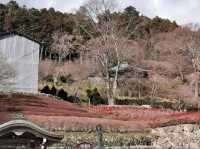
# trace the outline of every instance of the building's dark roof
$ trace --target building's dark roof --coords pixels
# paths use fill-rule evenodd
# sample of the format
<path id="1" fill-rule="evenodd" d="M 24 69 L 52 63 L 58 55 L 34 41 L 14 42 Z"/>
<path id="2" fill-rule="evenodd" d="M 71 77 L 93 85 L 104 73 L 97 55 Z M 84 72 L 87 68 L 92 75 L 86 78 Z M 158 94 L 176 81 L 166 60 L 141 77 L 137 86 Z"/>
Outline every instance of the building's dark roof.
<path id="1" fill-rule="evenodd" d="M 0 33 L 0 40 L 4 39 L 8 37 L 17 35 L 23 37 L 27 38 L 27 39 L 37 43 L 41 45 L 41 44 L 42 43 L 37 40 L 32 38 L 31 36 L 16 32 L 17 31 L 11 31 L 13 32 L 8 32 Z"/>
<path id="2" fill-rule="evenodd" d="M 12 120 L 0 125 L 0 136 L 5 134 L 6 133 L 12 132 L 13 130 L 22 129 L 37 135 L 37 137 L 41 137 L 41 138 L 45 137 L 46 139 L 50 141 L 57 142 L 61 141 L 63 138 L 63 136 L 62 135 L 58 135 L 48 131 L 33 123 L 24 119 L 15 119 L 13 120 Z"/>

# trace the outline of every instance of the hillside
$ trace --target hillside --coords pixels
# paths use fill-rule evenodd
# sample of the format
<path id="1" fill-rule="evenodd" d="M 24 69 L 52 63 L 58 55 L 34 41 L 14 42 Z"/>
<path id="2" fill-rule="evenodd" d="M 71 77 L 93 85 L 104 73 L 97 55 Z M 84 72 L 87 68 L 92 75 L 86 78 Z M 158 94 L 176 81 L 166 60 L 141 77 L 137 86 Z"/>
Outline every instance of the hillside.
<path id="1" fill-rule="evenodd" d="M 148 131 L 148 129 L 161 126 L 162 125 L 169 125 L 166 123 L 173 124 L 177 119 L 179 123 L 188 121 L 188 123 L 200 120 L 200 113 L 185 113 L 171 112 L 166 110 L 156 109 L 151 109 L 139 107 L 100 107 L 92 107 L 82 106 L 58 100 L 52 97 L 48 97 L 43 95 L 23 94 L 15 93 L 1 93 L 0 100 L 0 122 L 2 123 L 11 119 L 15 116 L 16 113 L 23 113 L 27 119 L 48 129 L 54 130 L 77 131 L 94 131 L 97 124 L 103 124 L 105 131 L 118 132 L 144 132 L 144 130 Z"/>
<path id="2" fill-rule="evenodd" d="M 95 14 L 99 17 L 97 23 L 88 16 L 88 8 L 84 5 L 73 14 L 56 11 L 54 8 L 40 10 L 35 8 L 29 9 L 25 7 L 20 7 L 16 2 L 12 1 L 9 4 L 0 4 L 0 33 L 12 31 L 17 31 L 41 42 L 40 61 L 40 71 L 39 75 L 40 81 L 40 90 L 46 85 L 55 86 L 59 88 L 63 88 L 71 95 L 75 95 L 87 102 L 87 95 L 86 90 L 97 88 L 103 98 L 109 98 L 119 97 L 123 96 L 140 98 L 145 96 L 180 99 L 193 103 L 198 101 L 197 93 L 195 93 L 195 78 L 196 74 L 193 62 L 193 60 L 199 56 L 193 57 L 190 49 L 195 49 L 199 44 L 199 32 L 194 32 L 186 28 L 180 27 L 174 22 L 157 17 L 151 19 L 142 15 L 132 6 L 127 7 L 121 12 L 114 12 L 110 14 L 106 12 L 103 14 Z M 109 49 L 106 59 L 110 59 L 107 68 L 103 65 L 106 61 L 101 57 L 106 53 L 106 49 Z M 108 91 L 105 86 L 108 82 L 112 83 L 109 90 L 114 90 L 108 97 Z M 118 55 L 114 50 L 116 44 L 118 51 Z M 116 71 L 117 65 L 119 64 L 120 71 Z M 110 30 L 105 32 L 106 25 Z M 115 39 L 112 38 L 111 34 L 114 34 Z M 105 75 L 109 76 L 109 79 L 106 79 Z M 116 89 L 111 89 L 115 86 L 117 85 Z M 112 29 L 115 33 L 111 33 Z M 122 66 L 127 66 L 121 69 Z M 108 68 L 107 74 L 105 73 Z"/>
<path id="3" fill-rule="evenodd" d="M 199 134 L 200 114 L 200 37 L 199 24 L 188 24 L 181 27 L 174 21 L 158 17 L 150 18 L 146 17 L 133 6 L 129 6 L 121 10 L 116 0 L 86 0 L 79 8 L 71 13 L 57 11 L 53 8 L 38 9 L 20 5 L 15 1 L 11 1 L 6 4 L 0 4 L 0 37 L 1 43 L 0 48 L 7 53 L 0 53 L 0 104 L 0 125 L 15 118 L 21 113 L 25 119 L 46 129 L 64 136 L 62 142 L 55 144 L 55 148 L 65 147 L 74 148 L 77 144 L 86 142 L 97 145 L 97 125 L 103 126 L 103 142 L 106 147 L 116 146 L 120 147 L 141 145 L 163 148 L 199 148 L 200 144 Z M 6 92 L 18 87 L 16 80 L 23 85 L 23 89 L 31 88 L 29 81 L 35 83 L 35 89 L 33 93 Z M 23 38 L 7 38 L 12 32 L 38 43 L 33 45 Z M 33 69 L 32 75 L 23 75 L 30 71 L 24 67 Z M 20 55 L 16 58 L 12 58 L 12 54 L 17 56 L 16 52 Z M 18 137 L 18 131 L 11 132 Z M 27 77 L 25 82 L 21 81 L 23 77 Z M 22 75 L 16 71 L 18 67 Z M 23 134 L 30 135 L 22 130 Z M 32 58 L 36 59 L 33 63 Z"/>
<path id="4" fill-rule="evenodd" d="M 81 6 L 79 10 L 75 14 L 69 13 L 65 13 L 57 11 L 53 8 L 47 9 L 45 8 L 40 10 L 35 8 L 29 9 L 25 7 L 20 7 L 16 1 L 12 1 L 6 4 L 0 4 L 0 33 L 14 31 L 27 35 L 38 41 L 40 41 L 43 45 L 43 58 L 49 58 L 56 59 L 58 55 L 57 51 L 52 49 L 52 45 L 55 39 L 54 36 L 56 34 L 67 34 L 73 37 L 75 41 L 76 46 L 71 49 L 76 56 L 76 54 L 80 55 L 82 48 L 77 44 L 83 44 L 91 38 L 87 32 L 91 32 L 91 34 L 98 34 L 93 28 L 84 6 Z M 145 38 L 150 32 L 155 33 L 168 32 L 172 31 L 179 26 L 174 22 L 167 20 L 157 17 L 153 19 L 143 16 L 139 16 L 139 12 L 132 6 L 128 6 L 122 13 L 115 13 L 114 16 L 120 28 L 125 28 L 127 24 L 130 19 L 135 19 L 129 23 L 131 23 L 128 31 L 133 32 L 131 31 L 135 30 L 131 36 L 132 39 L 139 38 Z M 75 37 L 80 36 L 83 38 L 83 41 L 79 41 L 81 40 Z M 84 31 L 83 25 L 89 31 Z M 95 37 L 98 35 L 94 35 Z M 125 22 L 123 23 L 119 22 Z"/>

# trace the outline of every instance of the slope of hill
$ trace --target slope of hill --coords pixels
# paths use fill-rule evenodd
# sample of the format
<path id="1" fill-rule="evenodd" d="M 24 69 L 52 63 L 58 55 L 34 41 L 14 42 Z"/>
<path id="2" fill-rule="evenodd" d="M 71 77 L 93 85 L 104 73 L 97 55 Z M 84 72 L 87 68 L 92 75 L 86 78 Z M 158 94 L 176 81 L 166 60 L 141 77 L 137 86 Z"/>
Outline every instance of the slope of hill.
<path id="1" fill-rule="evenodd" d="M 175 120 L 183 121 L 188 120 L 188 122 L 193 121 L 200 121 L 200 113 L 176 113 L 165 110 L 159 109 L 152 109 L 137 107 L 92 107 L 82 106 L 58 100 L 52 97 L 48 97 L 43 95 L 23 94 L 15 93 L 1 93 L 0 98 L 0 122 L 2 123 L 9 120 L 17 113 L 23 113 L 27 119 L 36 123 L 48 129 L 54 130 L 77 131 L 91 131 L 95 130 L 96 125 L 101 124 L 103 125 L 106 131 L 121 132 L 143 132 L 148 129 L 152 127 L 159 127 L 161 124 L 168 123 Z M 93 110 L 98 108 L 100 110 Z"/>

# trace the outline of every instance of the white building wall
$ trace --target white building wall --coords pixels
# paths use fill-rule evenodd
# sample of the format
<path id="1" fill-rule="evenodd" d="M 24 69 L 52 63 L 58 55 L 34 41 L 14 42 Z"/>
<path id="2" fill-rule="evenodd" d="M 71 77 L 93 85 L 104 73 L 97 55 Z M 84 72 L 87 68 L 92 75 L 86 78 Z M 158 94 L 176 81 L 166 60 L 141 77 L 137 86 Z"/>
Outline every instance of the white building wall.
<path id="1" fill-rule="evenodd" d="M 13 91 L 37 93 L 38 91 L 38 75 L 39 55 L 39 51 L 40 45 L 37 43 L 24 37 L 16 35 L 13 35 L 9 36 L 5 37 L 7 38 L 0 39 L 0 51 L 7 60 L 10 65 L 15 69 L 16 75 L 12 89 Z"/>

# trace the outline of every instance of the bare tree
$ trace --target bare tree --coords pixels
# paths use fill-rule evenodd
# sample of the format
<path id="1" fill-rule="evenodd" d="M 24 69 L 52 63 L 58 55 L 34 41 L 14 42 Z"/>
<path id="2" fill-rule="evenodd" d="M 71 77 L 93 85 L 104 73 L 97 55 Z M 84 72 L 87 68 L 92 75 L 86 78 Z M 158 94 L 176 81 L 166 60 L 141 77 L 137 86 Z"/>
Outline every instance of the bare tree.
<path id="1" fill-rule="evenodd" d="M 188 48 L 189 51 L 191 55 L 191 59 L 194 72 L 194 76 L 195 75 L 192 85 L 193 83 L 195 87 L 194 90 L 194 97 L 197 98 L 199 97 L 199 89 L 200 73 L 200 50 L 195 48 L 189 47 L 191 48 Z"/>
<path id="2" fill-rule="evenodd" d="M 125 65 L 133 59 L 135 53 L 131 51 L 133 51 L 130 41 L 125 38 L 123 38 L 107 36 L 102 39 L 101 37 L 90 40 L 87 44 L 87 48 L 91 50 L 90 55 L 93 56 L 98 67 L 98 69 L 101 73 L 104 78 L 106 84 L 107 92 L 107 97 L 109 100 L 109 104 L 114 104 L 114 97 L 116 97 L 118 84 L 119 74 L 120 68 L 122 69 L 123 64 Z"/>
<path id="3" fill-rule="evenodd" d="M 130 58 L 134 52 L 130 46 L 130 41 L 128 40 L 128 36 L 124 36 L 125 28 L 119 30 L 118 20 L 114 18 L 112 13 L 117 10 L 117 0 L 90 0 L 85 3 L 84 7 L 87 12 L 91 27 L 93 28 L 93 32 L 91 32 L 85 28 L 81 26 L 81 28 L 90 36 L 90 40 L 87 44 L 86 48 L 91 52 L 91 56 L 95 59 L 97 65 L 101 73 L 104 77 L 106 84 L 107 92 L 107 96 L 110 105 L 114 105 L 114 99 L 117 95 L 117 91 L 119 75 L 119 70 L 123 63 L 128 63 L 129 60 L 134 58 Z"/>
<path id="4" fill-rule="evenodd" d="M 83 45 L 82 46 L 83 42 L 83 38 L 81 36 L 75 35 L 71 35 L 67 33 L 55 32 L 57 33 L 54 33 L 53 37 L 52 50 L 56 52 L 57 54 L 58 52 L 59 59 L 59 63 L 62 63 L 64 58 L 65 59 L 68 55 L 69 57 L 69 59 L 72 60 L 72 57 L 71 56 L 75 50 L 79 50 L 81 49 Z"/>
<path id="5" fill-rule="evenodd" d="M 7 91 L 8 91 L 12 88 L 14 84 L 14 80 L 16 75 L 16 73 L 13 67 L 8 63 L 7 62 L 6 58 L 0 53 L 0 90 Z"/>
<path id="6" fill-rule="evenodd" d="M 197 100 L 199 97 L 199 91 L 200 75 L 200 50 L 199 48 L 200 44 L 199 40 L 200 42 L 200 37 L 199 33 L 191 32 L 187 32 L 189 39 L 188 38 L 186 42 L 185 40 L 186 50 L 191 60 L 192 65 L 193 69 L 194 78 L 191 84 L 194 85 L 194 96 Z"/>
<path id="7" fill-rule="evenodd" d="M 73 35 L 70 35 L 66 33 L 54 33 L 53 37 L 53 41 L 54 41 L 52 45 L 52 49 L 56 52 L 58 53 L 59 57 L 59 63 L 63 62 L 63 60 L 66 56 L 70 54 L 70 50 L 71 50 L 73 46 L 72 42 L 73 38 Z"/>

